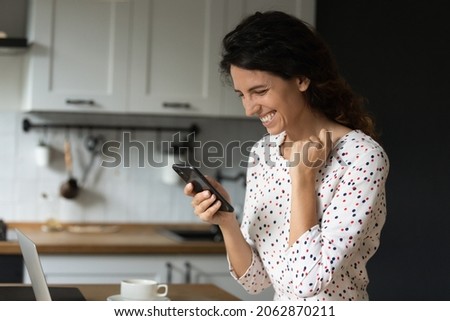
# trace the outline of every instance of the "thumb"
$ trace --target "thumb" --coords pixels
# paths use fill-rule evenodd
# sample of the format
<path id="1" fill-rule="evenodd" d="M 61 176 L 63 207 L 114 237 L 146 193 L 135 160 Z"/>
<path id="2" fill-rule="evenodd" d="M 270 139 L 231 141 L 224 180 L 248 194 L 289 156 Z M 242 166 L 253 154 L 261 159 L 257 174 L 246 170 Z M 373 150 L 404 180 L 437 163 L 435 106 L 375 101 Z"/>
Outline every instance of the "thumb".
<path id="1" fill-rule="evenodd" d="M 326 151 L 326 155 L 327 157 L 332 148 L 333 143 L 332 136 L 332 131 L 326 130 L 328 129 L 322 128 L 319 134 L 319 138 L 323 145 Z"/>

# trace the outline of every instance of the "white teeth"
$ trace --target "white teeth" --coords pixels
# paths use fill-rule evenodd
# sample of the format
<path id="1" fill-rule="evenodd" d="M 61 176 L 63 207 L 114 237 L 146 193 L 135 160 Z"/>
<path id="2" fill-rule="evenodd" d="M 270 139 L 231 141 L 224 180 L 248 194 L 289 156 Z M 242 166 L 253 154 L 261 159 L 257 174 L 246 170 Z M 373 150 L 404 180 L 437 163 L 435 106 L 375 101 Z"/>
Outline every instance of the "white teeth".
<path id="1" fill-rule="evenodd" d="M 272 112 L 268 114 L 263 117 L 260 117 L 260 119 L 263 123 L 268 122 L 273 119 L 273 116 L 274 118 L 276 112 Z"/>

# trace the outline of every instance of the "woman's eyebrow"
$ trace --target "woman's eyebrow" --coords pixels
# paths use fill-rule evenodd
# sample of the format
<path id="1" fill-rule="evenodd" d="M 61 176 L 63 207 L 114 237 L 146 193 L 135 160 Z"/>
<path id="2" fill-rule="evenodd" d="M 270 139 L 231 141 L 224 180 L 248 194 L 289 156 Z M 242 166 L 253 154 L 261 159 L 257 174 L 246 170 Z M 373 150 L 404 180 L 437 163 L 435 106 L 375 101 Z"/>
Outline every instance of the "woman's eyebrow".
<path id="1" fill-rule="evenodd" d="M 267 85 L 266 85 L 260 84 L 262 85 L 256 85 L 252 87 L 251 87 L 246 91 L 248 92 L 252 92 L 259 89 L 263 89 L 267 88 Z M 241 93 L 241 91 L 237 89 L 234 89 L 235 92 L 240 93 Z"/>

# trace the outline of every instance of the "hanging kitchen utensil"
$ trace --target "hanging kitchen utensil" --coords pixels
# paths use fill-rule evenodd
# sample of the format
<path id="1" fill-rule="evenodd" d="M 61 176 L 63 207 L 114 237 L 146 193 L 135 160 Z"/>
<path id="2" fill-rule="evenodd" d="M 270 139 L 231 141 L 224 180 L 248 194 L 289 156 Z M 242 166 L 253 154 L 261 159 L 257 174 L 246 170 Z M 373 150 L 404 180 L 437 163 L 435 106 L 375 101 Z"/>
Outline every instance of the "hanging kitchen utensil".
<path id="1" fill-rule="evenodd" d="M 68 174 L 68 180 L 61 185 L 60 189 L 60 193 L 64 198 L 71 199 L 75 198 L 79 192 L 79 187 L 77 181 L 73 176 L 73 160 L 71 150 L 71 144 L 67 138 L 64 143 L 64 155 L 66 170 Z"/>
<path id="2" fill-rule="evenodd" d="M 102 146 L 104 142 L 105 141 L 103 136 L 99 135 L 95 136 L 94 135 L 90 135 L 86 137 L 85 142 L 85 146 L 87 150 L 91 153 L 91 158 L 89 163 L 85 169 L 81 182 L 82 185 L 84 185 L 88 174 L 90 171 L 94 163 L 96 157 L 100 154 Z"/>
<path id="3" fill-rule="evenodd" d="M 40 167 L 44 167 L 49 165 L 50 161 L 51 151 L 50 147 L 47 142 L 47 128 L 44 128 L 43 133 L 43 137 L 39 139 L 39 143 L 38 144 L 35 148 L 35 158 L 36 164 Z"/>

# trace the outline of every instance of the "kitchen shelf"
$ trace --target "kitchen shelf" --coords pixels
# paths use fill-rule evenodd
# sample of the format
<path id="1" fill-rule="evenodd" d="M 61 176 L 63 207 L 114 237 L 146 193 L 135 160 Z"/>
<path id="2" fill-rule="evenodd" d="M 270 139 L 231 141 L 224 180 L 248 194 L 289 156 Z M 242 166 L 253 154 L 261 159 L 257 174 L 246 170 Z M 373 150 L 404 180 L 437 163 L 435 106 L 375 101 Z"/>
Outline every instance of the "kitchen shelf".
<path id="1" fill-rule="evenodd" d="M 151 126 L 124 126 L 114 125 L 92 124 L 80 124 L 58 123 L 32 123 L 29 119 L 25 118 L 22 123 L 22 127 L 25 132 L 29 132 L 30 130 L 38 128 L 49 129 L 89 129 L 112 130 L 119 130 L 142 131 L 171 132 L 184 132 L 197 134 L 199 130 L 198 126 L 194 124 L 189 127 L 173 127 Z"/>
<path id="2" fill-rule="evenodd" d="M 27 39 L 25 38 L 0 38 L 0 55 L 3 54 L 9 54 L 7 55 L 21 53 L 25 51 L 29 48 L 30 44 L 29 44 Z"/>
<path id="3" fill-rule="evenodd" d="M 0 41 L 0 47 L 9 47 L 20 48 L 24 48 L 28 47 L 28 42 L 26 38 L 1 38 Z"/>

